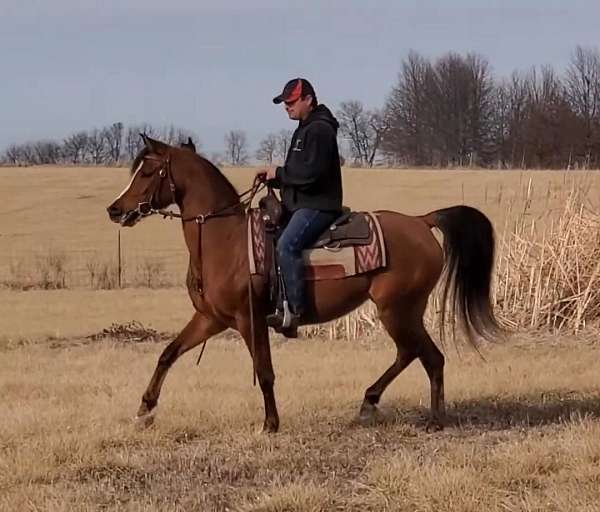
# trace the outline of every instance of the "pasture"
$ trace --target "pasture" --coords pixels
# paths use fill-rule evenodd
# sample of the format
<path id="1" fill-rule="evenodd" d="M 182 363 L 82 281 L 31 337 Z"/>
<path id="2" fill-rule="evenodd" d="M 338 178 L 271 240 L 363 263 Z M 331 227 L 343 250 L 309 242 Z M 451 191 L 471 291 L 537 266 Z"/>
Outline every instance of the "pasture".
<path id="1" fill-rule="evenodd" d="M 252 385 L 251 360 L 239 339 L 230 333 L 210 342 L 200 366 L 195 365 L 198 350 L 182 358 L 168 375 L 153 428 L 137 431 L 131 420 L 165 341 L 186 323 L 192 310 L 183 285 L 187 258 L 178 222 L 153 218 L 121 233 L 125 288 L 97 287 L 89 277 L 93 263 L 114 265 L 118 228 L 108 220 L 105 208 L 128 182 L 127 170 L 88 168 L 0 168 L 0 442 L 0 510 L 321 511 L 340 510 L 473 511 L 600 510 L 600 368 L 597 323 L 590 320 L 577 330 L 519 329 L 505 343 L 481 347 L 483 358 L 464 345 L 446 345 L 446 394 L 449 424 L 443 432 L 429 433 L 424 426 L 430 398 L 427 376 L 415 362 L 383 394 L 379 420 L 367 428 L 355 421 L 364 390 L 394 358 L 393 344 L 379 331 L 366 309 L 357 336 L 336 336 L 337 329 L 305 331 L 313 337 L 287 342 L 275 335 L 272 341 L 281 432 L 271 437 L 258 433 L 262 420 L 262 396 Z M 394 209 L 413 215 L 464 202 L 487 213 L 497 229 L 499 252 L 497 300 L 505 321 L 542 288 L 527 266 L 521 275 L 533 275 L 527 286 L 503 268 L 513 265 L 517 241 L 539 236 L 556 225 L 573 190 L 586 192 L 579 203 L 591 211 L 600 204 L 598 176 L 573 172 L 371 170 L 344 170 L 346 203 L 356 209 Z M 162 340 L 141 342 L 116 336 L 90 337 L 115 324 L 122 325 L 134 320 L 157 332 Z M 58 289 L 44 289 L 44 270 L 59 258 L 65 283 Z M 251 169 L 225 169 L 239 191 L 248 187 L 253 175 Z M 577 267 L 577 275 L 590 275 L 590 289 L 596 285 L 594 268 Z M 162 281 L 144 282 L 151 269 L 162 274 Z M 576 294 L 595 307 L 592 292 Z M 521 289 L 522 295 L 509 295 L 508 289 Z M 565 276 L 571 268 L 561 263 Z"/>

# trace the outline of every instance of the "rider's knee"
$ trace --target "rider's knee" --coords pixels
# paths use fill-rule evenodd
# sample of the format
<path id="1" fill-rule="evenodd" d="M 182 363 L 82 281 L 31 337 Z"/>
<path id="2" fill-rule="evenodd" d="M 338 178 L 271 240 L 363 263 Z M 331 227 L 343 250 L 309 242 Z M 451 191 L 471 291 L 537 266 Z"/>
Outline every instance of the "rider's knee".
<path id="1" fill-rule="evenodd" d="M 278 257 L 294 256 L 298 252 L 297 249 L 291 241 L 283 237 L 278 240 L 276 249 Z"/>

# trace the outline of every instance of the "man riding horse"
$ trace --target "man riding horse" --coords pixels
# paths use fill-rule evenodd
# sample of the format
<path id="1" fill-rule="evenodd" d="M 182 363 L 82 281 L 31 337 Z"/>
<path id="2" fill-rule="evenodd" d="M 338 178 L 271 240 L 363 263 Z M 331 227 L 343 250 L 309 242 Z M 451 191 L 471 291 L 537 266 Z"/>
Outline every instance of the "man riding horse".
<path id="1" fill-rule="evenodd" d="M 300 121 L 293 134 L 284 165 L 259 170 L 257 174 L 266 177 L 270 186 L 280 189 L 282 201 L 288 221 L 277 242 L 277 260 L 281 273 L 286 297 L 275 313 L 267 317 L 267 324 L 290 337 L 294 336 L 305 308 L 304 286 L 304 267 L 302 251 L 314 243 L 327 227 L 331 225 L 342 211 L 342 183 L 340 161 L 337 139 L 338 122 L 326 106 L 318 103 L 314 87 L 304 78 L 295 78 L 288 82 L 281 93 L 272 100 L 276 104 L 283 103 L 290 119 Z"/>

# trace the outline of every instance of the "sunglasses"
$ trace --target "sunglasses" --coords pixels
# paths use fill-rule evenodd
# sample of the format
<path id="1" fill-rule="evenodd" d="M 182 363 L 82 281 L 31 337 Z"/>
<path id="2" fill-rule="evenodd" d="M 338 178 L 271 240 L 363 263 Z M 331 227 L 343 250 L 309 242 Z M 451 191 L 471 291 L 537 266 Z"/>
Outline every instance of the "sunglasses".
<path id="1" fill-rule="evenodd" d="M 292 101 L 285 101 L 283 102 L 286 108 L 292 107 L 295 104 L 301 99 L 299 96 L 298 98 Z"/>

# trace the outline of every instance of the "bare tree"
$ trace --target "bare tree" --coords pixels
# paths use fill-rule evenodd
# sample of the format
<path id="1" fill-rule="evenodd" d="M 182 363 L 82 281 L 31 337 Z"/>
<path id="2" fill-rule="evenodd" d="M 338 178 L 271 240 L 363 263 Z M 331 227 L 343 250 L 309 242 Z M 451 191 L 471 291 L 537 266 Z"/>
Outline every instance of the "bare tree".
<path id="1" fill-rule="evenodd" d="M 336 115 L 339 122 L 342 135 L 348 138 L 350 142 L 350 147 L 355 164 L 364 165 L 368 158 L 369 146 L 368 123 L 368 116 L 361 102 L 352 100 L 341 103 Z"/>
<path id="2" fill-rule="evenodd" d="M 61 145 L 53 141 L 39 141 L 32 144 L 35 161 L 30 163 L 41 164 L 56 164 L 60 162 L 62 156 Z"/>
<path id="3" fill-rule="evenodd" d="M 16 166 L 27 165 L 28 163 L 25 159 L 23 154 L 22 147 L 19 145 L 14 144 L 7 147 L 4 154 L 2 159 L 5 163 Z"/>
<path id="4" fill-rule="evenodd" d="M 83 162 L 85 159 L 88 146 L 88 133 L 85 131 L 80 131 L 70 136 L 64 140 L 63 147 L 63 153 L 66 159 L 71 163 L 75 164 Z"/>
<path id="5" fill-rule="evenodd" d="M 123 136 L 124 128 L 122 122 L 116 122 L 103 130 L 103 136 L 106 142 L 106 148 L 108 160 L 113 164 L 119 163 L 121 159 L 122 153 Z"/>
<path id="6" fill-rule="evenodd" d="M 137 126 L 131 126 L 126 129 L 124 140 L 124 149 L 126 156 L 129 161 L 133 161 L 138 153 L 142 149 L 143 143 L 140 136 L 140 133 Z"/>
<path id="7" fill-rule="evenodd" d="M 433 99 L 438 94 L 437 85 L 433 68 L 430 62 L 412 50 L 407 59 L 403 61 L 397 84 L 392 90 L 385 107 L 385 116 L 388 121 L 388 128 L 382 145 L 383 149 L 394 163 L 404 163 L 416 165 L 431 165 L 434 159 L 433 154 L 437 142 L 434 138 L 434 127 L 436 121 Z"/>
<path id="8" fill-rule="evenodd" d="M 89 132 L 88 137 L 87 151 L 92 164 L 97 165 L 104 163 L 106 154 L 108 153 L 107 148 L 106 139 L 102 130 L 94 129 Z"/>
<path id="9" fill-rule="evenodd" d="M 21 153 L 23 160 L 28 165 L 35 165 L 37 162 L 37 158 L 34 143 L 26 143 L 21 145 Z"/>
<path id="10" fill-rule="evenodd" d="M 293 131 L 288 129 L 283 129 L 276 134 L 277 140 L 276 148 L 274 156 L 284 161 L 286 159 L 289 147 L 293 133 Z"/>
<path id="11" fill-rule="evenodd" d="M 534 67 L 524 80 L 527 96 L 526 116 L 521 123 L 522 129 L 523 163 L 525 167 L 554 168 L 572 167 L 573 162 L 573 156 L 581 153 L 581 142 L 584 138 L 582 122 L 570 108 L 564 86 L 554 70 L 549 66 L 544 66 L 539 73 Z"/>
<path id="12" fill-rule="evenodd" d="M 269 164 L 270 165 L 273 163 L 274 157 L 276 153 L 278 144 L 278 138 L 276 134 L 268 134 L 264 139 L 260 141 L 258 150 L 256 152 L 256 158 L 259 160 Z"/>
<path id="13" fill-rule="evenodd" d="M 368 112 L 369 123 L 370 151 L 367 162 L 369 167 L 373 167 L 375 157 L 389 128 L 389 121 L 384 110 L 373 110 Z"/>
<path id="14" fill-rule="evenodd" d="M 596 49 L 577 46 L 571 58 L 570 64 L 567 69 L 565 83 L 567 98 L 572 109 L 583 121 L 585 128 L 584 166 L 589 167 L 592 159 L 592 153 L 595 149 L 597 159 L 600 155 L 600 52 Z"/>
<path id="15" fill-rule="evenodd" d="M 483 58 L 473 54 L 468 54 L 464 57 L 454 53 L 449 53 L 438 60 L 434 67 L 439 92 L 435 99 L 439 121 L 437 133 L 442 146 L 437 149 L 441 150 L 442 163 L 461 166 L 473 164 L 482 157 L 483 143 L 483 135 L 487 130 L 491 114 L 490 103 L 493 84 L 488 70 L 489 65 Z"/>
<path id="16" fill-rule="evenodd" d="M 187 140 L 189 138 L 195 141 L 194 143 L 197 149 L 200 147 L 199 138 L 193 131 L 171 125 L 158 129 L 157 137 L 164 142 L 171 145 L 176 145 Z"/>
<path id="17" fill-rule="evenodd" d="M 490 121 L 490 131 L 489 136 L 492 141 L 496 165 L 501 168 L 505 168 L 509 165 L 510 153 L 508 143 L 510 132 L 510 106 L 509 87 L 508 82 L 504 81 L 495 85 L 492 97 L 492 108 L 493 114 Z"/>
<path id="18" fill-rule="evenodd" d="M 407 60 L 403 63 L 397 86 L 393 90 L 386 105 L 385 114 L 389 127 L 384 144 L 385 152 L 399 154 L 408 162 L 420 165 L 468 165 L 476 163 L 486 163 L 493 158 L 491 145 L 488 140 L 490 124 L 493 117 L 493 82 L 487 61 L 478 55 L 470 54 L 463 56 L 453 53 L 448 53 L 437 60 L 434 65 L 412 51 Z"/>
<path id="19" fill-rule="evenodd" d="M 374 159 L 388 125 L 386 117 L 381 113 L 377 111 L 366 110 L 361 102 L 353 100 L 351 101 L 342 102 L 336 115 L 340 124 L 340 130 L 342 134 L 349 139 L 353 158 L 356 164 L 363 165 L 373 166 Z"/>
<path id="20" fill-rule="evenodd" d="M 128 128 L 125 134 L 125 150 L 127 158 L 131 161 L 134 160 L 137 155 L 141 150 L 144 144 L 140 134 L 144 133 L 150 137 L 157 137 L 159 132 L 151 125 L 147 123 L 143 123 L 145 124 L 133 125 Z"/>
<path id="21" fill-rule="evenodd" d="M 225 135 L 226 153 L 229 163 L 234 166 L 244 165 L 248 162 L 247 145 L 247 138 L 246 133 L 242 130 L 231 130 Z"/>

